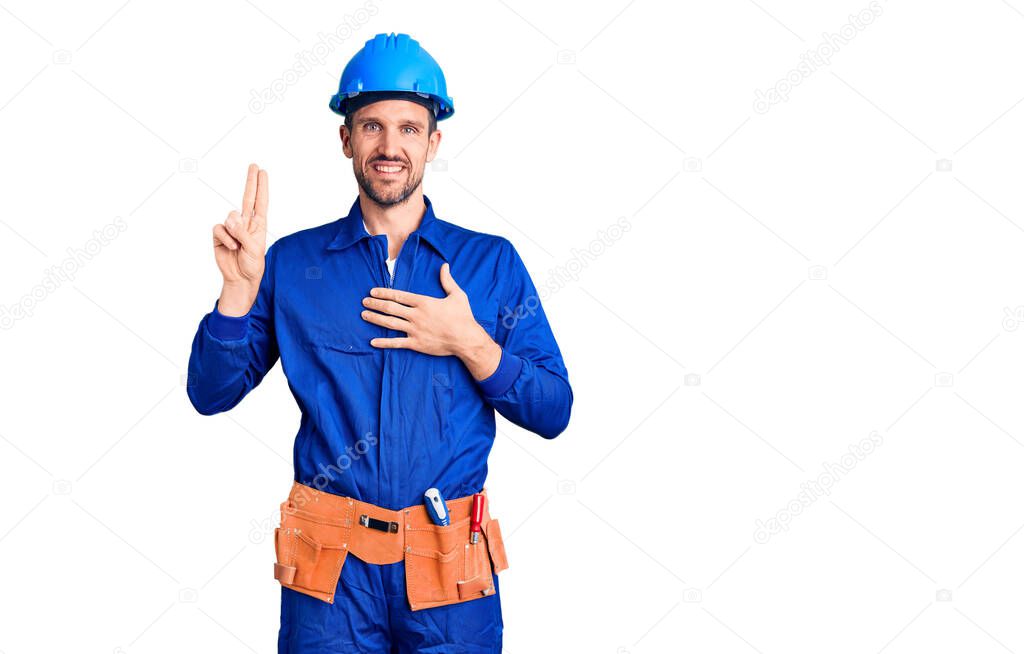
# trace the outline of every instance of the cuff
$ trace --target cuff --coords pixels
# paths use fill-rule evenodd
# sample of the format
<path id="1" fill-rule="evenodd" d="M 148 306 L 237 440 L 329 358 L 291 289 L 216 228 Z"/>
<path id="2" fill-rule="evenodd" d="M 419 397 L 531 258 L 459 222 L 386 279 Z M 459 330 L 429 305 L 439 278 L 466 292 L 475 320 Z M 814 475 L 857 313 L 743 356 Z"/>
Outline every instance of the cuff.
<path id="1" fill-rule="evenodd" d="M 484 395 L 488 397 L 496 397 L 506 392 L 512 385 L 521 372 L 523 365 L 523 360 L 518 356 L 508 352 L 503 348 L 497 369 L 488 377 L 477 382 Z"/>
<path id="2" fill-rule="evenodd" d="M 248 313 L 239 317 L 226 316 L 218 312 L 216 302 L 215 306 L 208 319 L 208 329 L 211 335 L 220 340 L 239 340 L 245 337 L 248 331 L 249 317 Z"/>

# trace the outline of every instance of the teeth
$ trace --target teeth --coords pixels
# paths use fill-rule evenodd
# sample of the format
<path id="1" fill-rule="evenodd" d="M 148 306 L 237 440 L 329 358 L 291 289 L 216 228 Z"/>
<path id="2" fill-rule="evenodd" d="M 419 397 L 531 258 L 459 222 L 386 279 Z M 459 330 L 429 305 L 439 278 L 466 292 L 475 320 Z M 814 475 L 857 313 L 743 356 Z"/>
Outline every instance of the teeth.
<path id="1" fill-rule="evenodd" d="M 374 165 L 375 169 L 381 172 L 392 173 L 397 172 L 401 170 L 401 166 L 386 166 Z"/>

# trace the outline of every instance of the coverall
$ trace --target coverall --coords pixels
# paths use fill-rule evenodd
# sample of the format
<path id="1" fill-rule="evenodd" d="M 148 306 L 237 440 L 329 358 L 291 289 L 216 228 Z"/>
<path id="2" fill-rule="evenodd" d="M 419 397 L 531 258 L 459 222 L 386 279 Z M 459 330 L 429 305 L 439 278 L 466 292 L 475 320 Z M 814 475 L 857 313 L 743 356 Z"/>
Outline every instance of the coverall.
<path id="1" fill-rule="evenodd" d="M 448 499 L 480 492 L 486 479 L 487 459 L 496 435 L 494 409 L 515 424 L 549 439 L 559 435 L 568 425 L 573 395 L 562 357 L 529 274 L 513 245 L 503 237 L 468 230 L 436 217 L 430 199 L 424 196 L 425 212 L 418 227 L 405 241 L 395 262 L 393 284 L 387 268 L 388 236 L 367 233 L 358 198 L 345 218 L 285 236 L 267 248 L 265 272 L 254 304 L 246 316 L 228 317 L 214 309 L 201 320 L 191 348 L 187 393 L 198 413 L 209 415 L 229 410 L 263 379 L 278 357 L 302 415 L 293 450 L 295 480 L 330 493 L 347 496 L 395 510 L 423 502 L 423 491 L 434 486 Z M 279 654 L 362 652 L 501 652 L 502 623 L 497 579 L 493 596 L 412 612 L 405 597 L 404 564 L 372 565 L 351 556 L 345 561 L 333 605 L 283 587 Z M 389 287 L 444 298 L 439 276 L 442 262 L 449 262 L 451 275 L 468 296 L 474 317 L 503 350 L 496 372 L 477 382 L 457 356 L 430 356 L 408 349 L 383 349 L 370 346 L 371 338 L 406 336 L 362 319 L 363 301 L 372 287 Z"/>

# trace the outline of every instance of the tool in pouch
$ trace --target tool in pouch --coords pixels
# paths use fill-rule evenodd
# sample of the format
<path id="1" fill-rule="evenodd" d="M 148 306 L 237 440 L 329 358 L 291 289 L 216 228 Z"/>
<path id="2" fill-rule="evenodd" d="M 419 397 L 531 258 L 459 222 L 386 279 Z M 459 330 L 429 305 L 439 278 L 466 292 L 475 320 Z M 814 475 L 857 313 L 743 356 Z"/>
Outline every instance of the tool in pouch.
<path id="1" fill-rule="evenodd" d="M 485 503 L 481 508 L 479 545 L 471 545 L 474 495 L 457 498 L 447 501 L 449 525 L 436 525 L 423 504 L 391 510 L 347 497 L 324 492 L 294 481 L 288 499 L 281 504 L 281 526 L 275 530 L 275 578 L 286 587 L 332 604 L 346 556 L 353 555 L 368 563 L 383 565 L 405 561 L 407 599 L 413 611 L 490 596 L 494 593 L 493 576 L 508 567 L 499 521 L 490 517 Z"/>
<path id="2" fill-rule="evenodd" d="M 429 488 L 424 495 L 424 503 L 429 514 L 435 525 L 444 527 L 450 525 L 450 519 L 447 506 L 438 489 L 434 488 Z"/>
<path id="3" fill-rule="evenodd" d="M 485 497 L 484 493 L 478 493 L 473 495 L 473 501 L 471 511 L 471 544 L 475 545 L 478 543 L 482 525 Z"/>

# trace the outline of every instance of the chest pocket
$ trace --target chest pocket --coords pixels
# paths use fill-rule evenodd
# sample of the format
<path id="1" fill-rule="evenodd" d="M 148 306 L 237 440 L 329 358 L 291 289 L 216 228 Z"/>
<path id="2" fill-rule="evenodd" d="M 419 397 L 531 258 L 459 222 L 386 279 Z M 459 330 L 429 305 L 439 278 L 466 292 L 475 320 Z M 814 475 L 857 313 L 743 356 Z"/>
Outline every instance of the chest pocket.
<path id="1" fill-rule="evenodd" d="M 348 354 L 371 354 L 380 350 L 370 345 L 370 339 L 385 336 L 384 329 L 361 318 L 362 305 L 359 298 L 329 306 L 319 306 L 309 309 L 313 319 L 304 326 L 304 339 L 311 348 L 325 349 Z"/>
<path id="2" fill-rule="evenodd" d="M 466 367 L 455 355 L 430 357 L 429 368 L 430 372 L 429 387 L 435 409 L 437 434 L 440 439 L 452 438 L 457 436 L 456 426 L 452 419 L 452 414 L 460 400 L 464 402 L 472 397 L 476 397 L 476 383 Z M 476 300 L 470 299 L 473 317 L 491 338 L 495 337 L 497 320 L 498 302 L 487 297 Z"/>
<path id="3" fill-rule="evenodd" d="M 308 346 L 314 349 L 324 349 L 348 354 L 359 355 L 373 354 L 379 350 L 370 344 L 369 340 L 382 335 L 376 332 L 366 333 L 351 326 L 347 329 L 342 325 L 323 330 L 315 329 L 310 329 L 308 333 Z"/>
<path id="4" fill-rule="evenodd" d="M 337 309 L 329 310 L 317 309 L 316 319 L 305 327 L 303 336 L 308 345 L 315 348 L 322 348 L 350 354 L 367 354 L 380 351 L 369 343 L 371 339 L 389 336 L 385 329 L 361 319 L 360 312 L 365 308 L 358 302 L 356 306 L 351 312 L 355 315 L 349 316 Z M 487 301 L 470 304 L 474 318 L 491 338 L 495 338 L 497 319 L 497 301 Z M 445 365 L 442 372 L 449 373 L 449 368 Z"/>
<path id="5" fill-rule="evenodd" d="M 277 309 L 281 320 L 298 346 L 308 351 L 325 350 L 350 354 L 368 354 L 378 351 L 369 344 L 370 339 L 383 335 L 383 329 L 361 319 L 363 288 L 367 290 L 374 284 L 368 272 L 362 274 L 359 257 L 353 258 L 353 253 L 345 253 L 350 255 L 348 259 L 341 257 L 329 261 L 320 266 L 301 268 L 278 278 Z"/>

